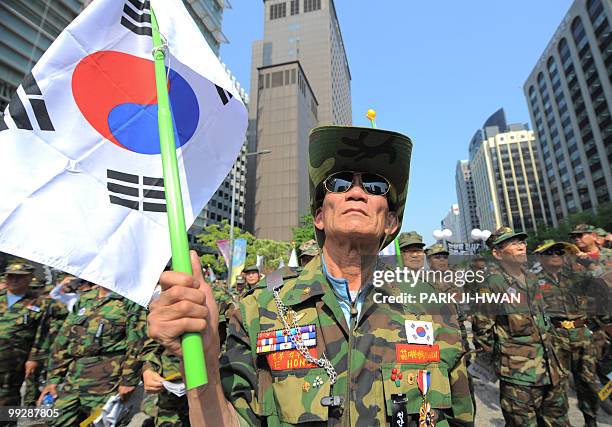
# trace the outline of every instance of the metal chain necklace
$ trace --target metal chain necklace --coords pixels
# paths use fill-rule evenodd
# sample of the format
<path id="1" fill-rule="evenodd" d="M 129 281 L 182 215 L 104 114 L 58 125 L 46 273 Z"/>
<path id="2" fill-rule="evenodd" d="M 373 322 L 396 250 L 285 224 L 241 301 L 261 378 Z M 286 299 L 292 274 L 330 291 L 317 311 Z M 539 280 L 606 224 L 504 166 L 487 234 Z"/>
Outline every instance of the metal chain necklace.
<path id="1" fill-rule="evenodd" d="M 323 355 L 321 358 L 317 359 L 312 356 L 303 342 L 301 333 L 297 334 L 298 328 L 294 311 L 287 308 L 281 300 L 278 290 L 274 288 L 273 292 L 275 301 L 283 326 L 284 333 L 289 336 L 296 349 L 307 361 L 318 366 L 326 371 L 330 379 L 332 387 L 335 383 L 337 378 L 337 374 L 331 362 Z M 288 316 L 288 311 L 291 311 L 291 326 L 289 325 Z"/>

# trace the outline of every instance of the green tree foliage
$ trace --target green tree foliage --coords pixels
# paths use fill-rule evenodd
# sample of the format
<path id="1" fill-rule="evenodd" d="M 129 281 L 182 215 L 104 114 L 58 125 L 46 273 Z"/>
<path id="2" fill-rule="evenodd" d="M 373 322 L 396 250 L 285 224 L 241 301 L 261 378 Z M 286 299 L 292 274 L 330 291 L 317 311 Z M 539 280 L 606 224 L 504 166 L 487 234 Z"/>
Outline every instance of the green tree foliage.
<path id="1" fill-rule="evenodd" d="M 280 242 L 272 240 L 262 239 L 257 239 L 251 234 L 243 231 L 236 227 L 234 229 L 234 239 L 243 238 L 247 240 L 247 254 L 246 265 L 251 265 L 256 263 L 256 255 L 260 255 L 264 256 L 264 271 L 270 271 L 277 268 L 282 258 L 286 264 L 289 258 L 291 246 L 288 242 Z M 217 240 L 228 240 L 230 236 L 230 227 L 227 221 L 223 220 L 221 224 L 213 224 L 206 226 L 202 233 L 197 235 L 198 242 L 209 250 L 201 256 L 203 266 L 210 265 L 215 273 L 222 273 L 227 271 L 224 259 L 220 253 L 216 244 Z"/>
<path id="2" fill-rule="evenodd" d="M 300 219 L 300 226 L 292 228 L 293 238 L 294 243 L 295 241 L 296 248 L 300 246 L 304 242 L 315 238 L 315 231 L 313 223 L 313 218 L 311 214 L 305 214 Z"/>
<path id="3" fill-rule="evenodd" d="M 528 245 L 530 251 L 536 248 L 538 244 L 547 239 L 551 239 L 557 241 L 569 241 L 568 233 L 578 224 L 584 223 L 599 227 L 612 232 L 612 204 L 604 204 L 599 206 L 596 214 L 591 210 L 579 212 L 570 215 L 566 218 L 559 222 L 557 227 L 539 225 L 537 233 L 530 235 L 527 241 Z"/>

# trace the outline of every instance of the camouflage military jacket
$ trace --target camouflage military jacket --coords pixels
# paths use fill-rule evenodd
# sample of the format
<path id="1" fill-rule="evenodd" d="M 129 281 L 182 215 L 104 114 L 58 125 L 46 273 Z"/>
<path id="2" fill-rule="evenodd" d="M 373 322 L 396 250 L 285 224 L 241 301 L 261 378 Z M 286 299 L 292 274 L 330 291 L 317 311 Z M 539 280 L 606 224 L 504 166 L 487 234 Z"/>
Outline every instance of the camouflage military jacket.
<path id="1" fill-rule="evenodd" d="M 585 278 L 581 275 L 576 274 L 567 269 L 561 270 L 556 278 L 540 267 L 539 271 L 535 273 L 537 282 L 537 289 L 536 298 L 541 298 L 545 313 L 551 318 L 557 318 L 573 320 L 580 319 L 586 320 L 586 301 L 584 300 L 583 283 Z"/>
<path id="2" fill-rule="evenodd" d="M 258 335 L 272 336 L 283 327 L 273 292 L 267 288 L 267 280 L 272 281 L 273 273 L 245 295 L 230 319 L 226 350 L 221 357 L 221 377 L 226 396 L 240 414 L 242 425 L 288 426 L 301 424 L 320 425 L 382 426 L 391 424 L 395 399 L 403 393 L 406 399 L 406 414 L 417 419 L 423 399 L 415 380 L 419 370 L 429 371 L 431 379 L 431 387 L 427 397 L 433 408 L 438 426 L 469 425 L 473 422 L 473 410 L 457 319 L 449 314 L 427 314 L 427 307 L 409 304 L 374 302 L 373 294 L 377 292 L 387 296 L 396 296 L 403 292 L 416 292 L 420 289 L 435 292 L 430 285 L 420 282 L 415 288 L 394 284 L 379 288 L 369 287 L 358 318 L 355 310 L 348 325 L 335 295 L 322 270 L 320 256 L 305 266 L 298 277 L 282 281 L 278 297 L 290 310 L 299 327 L 312 328 L 316 343 L 308 349 L 312 356 L 328 358 L 337 373 L 337 382 L 332 386 L 327 370 L 307 362 L 296 350 L 258 352 Z M 434 339 L 434 345 L 408 344 L 408 321 L 426 321 Z M 344 399 L 340 407 L 322 406 L 321 398 L 331 395 Z"/>
<path id="3" fill-rule="evenodd" d="M 21 300 L 8 307 L 7 289 L 0 290 L 0 372 L 15 371 L 22 372 L 26 360 L 39 361 L 44 360 L 45 354 L 43 349 L 45 333 L 48 321 L 46 303 L 43 299 L 36 297 L 32 291 L 28 291 Z"/>
<path id="4" fill-rule="evenodd" d="M 142 370 L 152 370 L 165 378 L 171 377 L 174 378 L 178 373 L 181 377 L 180 362 L 180 358 L 176 356 L 169 354 L 162 345 L 158 343 L 154 340 L 149 338 L 145 342 L 142 352 L 139 357 L 143 364 Z"/>
<path id="5" fill-rule="evenodd" d="M 72 311 L 65 320 L 51 349 L 48 371 L 48 382 L 58 384 L 64 380 L 73 386 L 94 394 L 105 394 L 111 392 L 117 384 L 134 386 L 138 384 L 140 377 L 140 363 L 138 355 L 144 342 L 146 319 L 145 309 L 113 292 L 102 298 L 98 298 L 98 289 L 94 288 L 81 294 Z"/>
<path id="6" fill-rule="evenodd" d="M 493 306 L 485 305 L 475 309 L 473 320 L 474 343 L 477 349 L 492 352 L 496 361 L 498 374 L 502 380 L 519 385 L 541 385 L 556 384 L 561 380 L 562 372 L 552 344 L 550 321 L 546 316 L 540 299 L 536 299 L 537 285 L 535 276 L 529 272 L 525 272 L 526 286 L 505 272 L 501 266 L 497 266 L 481 286 L 480 292 L 518 294 L 520 298 L 520 303 L 504 303 Z"/>

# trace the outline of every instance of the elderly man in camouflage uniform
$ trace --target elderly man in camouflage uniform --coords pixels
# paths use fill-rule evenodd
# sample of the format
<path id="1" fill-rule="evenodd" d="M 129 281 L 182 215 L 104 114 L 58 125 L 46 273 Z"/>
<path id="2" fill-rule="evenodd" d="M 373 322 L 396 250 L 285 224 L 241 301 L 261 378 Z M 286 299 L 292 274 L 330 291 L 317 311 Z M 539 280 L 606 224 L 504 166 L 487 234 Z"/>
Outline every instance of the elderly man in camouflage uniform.
<path id="1" fill-rule="evenodd" d="M 123 398 L 127 397 L 139 382 L 141 367 L 138 357 L 145 339 L 144 335 L 146 313 L 140 306 L 101 286 L 97 287 L 83 293 L 64 322 L 51 348 L 47 379 L 47 384 L 41 393 L 41 400 L 48 392 L 58 399 L 54 406 L 61 411 L 61 417 L 53 421 L 53 425 L 62 426 L 76 425 L 89 416 L 92 411 L 104 405 L 108 398 L 117 393 Z"/>
<path id="2" fill-rule="evenodd" d="M 500 399 L 502 412 L 507 426 L 526 427 L 539 425 L 552 426 L 569 426 L 567 398 L 564 385 L 564 375 L 553 347 L 550 326 L 540 299 L 536 299 L 537 285 L 535 276 L 526 269 L 527 261 L 525 240 L 527 235 L 502 226 L 490 236 L 487 242 L 496 261 L 480 290 L 495 294 L 518 294 L 521 303 L 505 303 L 480 307 L 473 316 L 474 343 L 477 349 L 493 354 L 500 381 Z"/>
<path id="3" fill-rule="evenodd" d="M 44 340 L 48 322 L 46 301 L 34 294 L 30 287 L 30 283 L 33 277 L 34 268 L 30 265 L 25 263 L 13 263 L 5 270 L 7 288 L 0 291 L 0 406 L 19 406 L 21 402 L 20 395 L 20 388 L 25 378 L 34 375 L 37 369 L 45 361 Z"/>
<path id="4" fill-rule="evenodd" d="M 586 427 L 596 426 L 596 417 L 599 405 L 598 390 L 596 384 L 596 354 L 592 339 L 592 334 L 587 327 L 587 315 L 583 298 L 585 288 L 588 284 L 588 277 L 573 272 L 565 263 L 564 256 L 577 253 L 578 249 L 572 244 L 547 240 L 535 249 L 533 253 L 538 256 L 539 268 L 532 270 L 536 275 L 537 279 L 538 291 L 541 296 L 545 311 L 555 328 L 555 332 L 552 336 L 555 349 L 563 368 L 568 372 L 572 372 L 577 393 L 578 405 L 584 416 Z"/>
<path id="5" fill-rule="evenodd" d="M 250 288 L 254 287 L 259 281 L 261 277 L 259 269 L 256 265 L 250 265 L 243 269 L 242 273 L 245 279 L 247 287 Z"/>
<path id="6" fill-rule="evenodd" d="M 404 267 L 410 270 L 415 271 L 421 270 L 424 266 L 425 256 L 424 250 L 425 244 L 423 241 L 422 236 L 415 231 L 408 231 L 410 232 L 401 233 L 398 238 L 398 243 Z"/>
<path id="7" fill-rule="evenodd" d="M 312 130 L 309 147 L 309 169 L 311 205 L 317 237 L 322 253 L 305 267 L 298 277 L 285 280 L 275 271 L 242 298 L 230 321 L 226 352 L 219 359 L 214 304 L 208 301 L 210 290 L 201 279 L 176 272 L 164 273 L 160 281 L 164 289 L 159 300 L 152 303 L 149 318 L 149 334 L 174 352 L 180 352 L 180 335 L 188 331 L 203 331 L 209 379 L 209 386 L 188 391 L 191 421 L 200 425 L 265 425 L 270 426 L 313 425 L 373 426 L 416 422 L 422 425 L 472 425 L 473 411 L 457 320 L 443 308 L 437 314 L 421 304 L 375 303 L 375 294 L 395 298 L 405 292 L 434 291 L 429 284 L 420 282 L 413 288 L 394 281 L 376 289 L 370 280 L 380 248 L 392 242 L 402 221 L 407 191 L 411 141 L 401 134 L 375 129 L 328 126 Z"/>

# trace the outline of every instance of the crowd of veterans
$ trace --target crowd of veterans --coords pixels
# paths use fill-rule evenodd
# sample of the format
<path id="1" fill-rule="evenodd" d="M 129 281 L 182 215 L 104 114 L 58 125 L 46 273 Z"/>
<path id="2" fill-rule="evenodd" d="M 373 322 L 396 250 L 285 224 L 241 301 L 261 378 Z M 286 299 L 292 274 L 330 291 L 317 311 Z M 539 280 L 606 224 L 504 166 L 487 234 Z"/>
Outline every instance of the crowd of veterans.
<path id="1" fill-rule="evenodd" d="M 477 412 L 473 382 L 479 379 L 470 367 L 490 363 L 499 382 L 500 408 L 507 426 L 569 426 L 567 391 L 572 377 L 585 425 L 594 427 L 602 413 L 598 392 L 612 378 L 612 323 L 608 299 L 612 256 L 610 233 L 579 223 L 564 241 L 544 241 L 529 255 L 526 244 L 527 234 L 504 226 L 494 231 L 486 242 L 487 252 L 471 257 L 469 265 L 455 265 L 443 241 L 427 247 L 418 232 L 399 233 L 403 218 L 411 219 L 405 209 L 412 141 L 400 133 L 374 129 L 328 126 L 312 130 L 309 146 L 309 182 L 315 239 L 300 245 L 299 266 L 262 273 L 256 265 L 245 268 L 232 287 L 222 280 L 210 281 L 196 254 L 192 253 L 193 276 L 166 270 L 159 279 L 160 291 L 146 309 L 101 286 L 67 275 L 45 284 L 34 276 L 34 267 L 24 260 L 9 263 L 0 285 L 0 407 L 48 405 L 61 410 L 47 425 L 60 426 L 92 425 L 111 396 L 127 401 L 143 388 L 142 411 L 149 416 L 146 425 L 165 426 L 441 426 L 473 426 Z M 378 289 L 371 284 L 372 272 L 380 265 L 375 255 L 397 239 L 402 267 L 415 271 L 465 269 L 485 271 L 483 283 L 461 286 L 441 280 L 389 283 Z M 375 291 L 394 297 L 404 293 L 509 293 L 521 295 L 520 304 L 469 307 L 453 302 L 437 308 L 428 303 L 374 303 Z M 182 392 L 181 335 L 199 331 L 203 340 L 209 384 Z M 478 419 L 478 425 L 489 425 L 488 419 Z"/>

